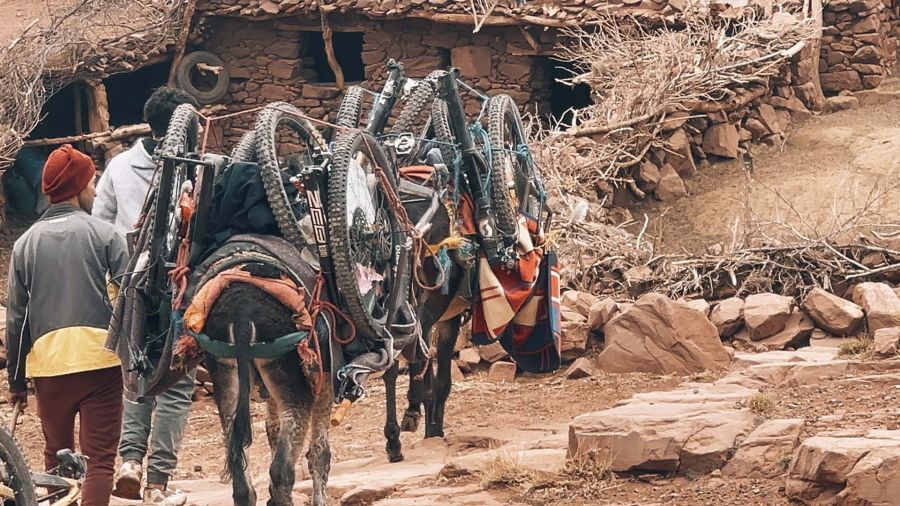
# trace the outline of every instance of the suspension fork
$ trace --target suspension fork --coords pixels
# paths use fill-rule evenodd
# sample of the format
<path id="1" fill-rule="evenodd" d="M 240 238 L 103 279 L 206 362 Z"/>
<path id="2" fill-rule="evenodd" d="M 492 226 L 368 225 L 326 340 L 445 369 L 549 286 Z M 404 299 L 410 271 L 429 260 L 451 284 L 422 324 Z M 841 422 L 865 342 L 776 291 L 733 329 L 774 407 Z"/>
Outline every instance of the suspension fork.
<path id="1" fill-rule="evenodd" d="M 387 65 L 389 70 L 387 80 L 380 95 L 377 98 L 369 115 L 367 122 L 367 131 L 374 135 L 380 134 L 386 126 L 390 116 L 390 112 L 393 108 L 397 100 L 399 92 L 403 87 L 406 80 L 403 65 L 391 58 Z"/>
<path id="2" fill-rule="evenodd" d="M 476 219 L 479 231 L 481 245 L 484 249 L 488 260 L 491 265 L 498 265 L 503 264 L 500 254 L 500 239 L 497 233 L 490 196 L 484 187 L 482 177 L 490 171 L 482 151 L 476 147 L 472 136 L 467 125 L 464 106 L 461 100 L 457 80 L 460 71 L 454 68 L 447 72 L 439 78 L 439 92 L 447 104 L 451 129 L 460 145 L 462 156 L 462 163 L 469 190 L 475 202 L 476 210 Z"/>

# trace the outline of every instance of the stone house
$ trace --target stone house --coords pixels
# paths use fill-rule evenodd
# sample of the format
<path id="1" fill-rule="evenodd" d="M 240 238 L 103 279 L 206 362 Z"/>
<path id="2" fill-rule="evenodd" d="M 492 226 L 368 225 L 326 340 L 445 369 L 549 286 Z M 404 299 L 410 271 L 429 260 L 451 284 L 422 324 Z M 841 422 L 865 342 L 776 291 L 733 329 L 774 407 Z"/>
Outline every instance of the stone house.
<path id="1" fill-rule="evenodd" d="M 677 16 L 691 2 L 684 0 L 503 0 L 477 31 L 466 0 L 198 0 L 188 52 L 204 49 L 222 58 L 231 76 L 223 102 L 229 112 L 251 109 L 275 100 L 288 100 L 316 118 L 327 118 L 337 107 L 341 94 L 326 58 L 323 25 L 333 31 L 332 45 L 346 80 L 376 91 L 383 80 L 388 58 L 403 61 L 409 76 L 422 77 L 434 69 L 457 66 L 471 85 L 490 94 L 509 93 L 522 107 L 543 117 L 559 116 L 570 107 L 581 107 L 591 103 L 588 90 L 564 86 L 555 79 L 569 75 L 565 64 L 554 58 L 562 28 L 591 25 L 604 13 L 631 16 L 649 26 L 677 22 Z M 820 85 L 827 95 L 876 87 L 895 65 L 900 0 L 829 0 L 823 11 L 824 29 L 819 70 Z M 90 82 L 86 91 L 82 82 L 56 96 L 48 105 L 48 120 L 31 137 L 59 137 L 71 133 L 54 128 L 60 116 L 76 116 L 80 132 L 140 123 L 142 103 L 152 89 L 167 82 L 173 50 L 168 54 L 155 55 L 126 72 L 103 76 Z M 254 115 L 248 113 L 215 125 L 211 149 L 228 151 L 240 134 L 250 126 Z M 770 0 L 711 0 L 709 7 L 725 15 L 750 3 L 770 7 Z M 83 111 L 97 109 L 91 105 L 97 97 L 108 104 L 100 119 L 82 120 Z M 477 112 L 478 100 L 468 100 L 469 112 Z M 111 146 L 95 146 L 104 152 Z"/>

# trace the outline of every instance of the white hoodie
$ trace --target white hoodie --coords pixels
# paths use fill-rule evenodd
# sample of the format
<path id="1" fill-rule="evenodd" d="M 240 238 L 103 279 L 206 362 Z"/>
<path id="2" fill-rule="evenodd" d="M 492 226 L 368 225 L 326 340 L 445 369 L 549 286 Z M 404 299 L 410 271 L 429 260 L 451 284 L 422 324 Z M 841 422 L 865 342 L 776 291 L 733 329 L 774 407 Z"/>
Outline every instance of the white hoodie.
<path id="1" fill-rule="evenodd" d="M 114 224 L 123 234 L 132 231 L 136 226 L 146 195 L 149 190 L 156 167 L 151 156 L 147 152 L 140 138 L 130 149 L 114 157 L 108 164 L 99 181 L 97 188 L 97 195 L 94 203 L 92 215 L 102 220 Z"/>

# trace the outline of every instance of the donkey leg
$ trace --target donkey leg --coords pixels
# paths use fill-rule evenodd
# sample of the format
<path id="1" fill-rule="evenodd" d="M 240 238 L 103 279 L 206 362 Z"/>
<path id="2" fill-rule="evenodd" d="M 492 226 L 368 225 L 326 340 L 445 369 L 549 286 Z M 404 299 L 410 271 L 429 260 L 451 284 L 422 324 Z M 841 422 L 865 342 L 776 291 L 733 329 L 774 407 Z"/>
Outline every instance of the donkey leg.
<path id="1" fill-rule="evenodd" d="M 390 462 L 398 462 L 403 460 L 402 448 L 400 438 L 400 428 L 397 418 L 396 393 L 396 386 L 399 369 L 396 362 L 384 372 L 383 379 L 385 384 L 386 396 L 386 420 L 384 428 L 384 435 L 386 439 L 386 450 Z"/>
<path id="2" fill-rule="evenodd" d="M 453 350 L 460 327 L 461 319 L 458 317 L 438 325 L 437 370 L 431 385 L 431 404 L 430 409 L 426 409 L 426 422 L 425 437 L 444 437 L 443 425 L 446 403 L 452 387 L 451 368 L 450 368 L 453 355 Z"/>
<path id="3" fill-rule="evenodd" d="M 423 379 L 420 378 L 422 372 L 428 364 L 427 360 L 408 364 L 409 384 L 407 394 L 408 406 L 405 412 L 401 425 L 401 430 L 405 432 L 417 432 L 421 414 L 422 404 L 425 398 L 425 385 Z"/>
<path id="4" fill-rule="evenodd" d="M 227 443 L 238 403 L 238 396 L 239 384 L 236 364 L 234 360 L 223 360 L 209 358 L 207 362 L 207 368 L 210 374 L 214 387 L 214 399 L 217 406 L 224 435 Z M 245 469 L 229 469 L 227 465 L 223 475 L 231 474 L 233 491 L 233 499 L 235 504 L 256 505 L 256 492 L 252 485 L 247 479 Z"/>
<path id="5" fill-rule="evenodd" d="M 295 383 L 304 379 L 298 367 L 286 362 L 297 359 L 294 355 L 288 359 L 284 358 L 277 360 L 257 360 L 262 379 L 270 393 L 275 405 L 273 409 L 279 430 L 275 442 L 272 460 L 269 470 L 270 480 L 269 490 L 270 498 L 267 503 L 270 506 L 289 506 L 293 504 L 292 491 L 295 480 L 295 466 L 304 442 L 309 423 L 310 405 L 312 401 L 308 388 L 302 388 Z"/>
<path id="6" fill-rule="evenodd" d="M 331 411 L 331 390 L 330 382 L 325 381 L 321 392 L 314 400 L 311 416 L 310 425 L 311 430 L 309 448 L 307 454 L 308 467 L 313 483 L 312 506 L 325 506 L 327 502 L 326 487 L 330 471 L 331 454 L 328 433 Z M 302 440 L 296 444 L 302 446 Z"/>
<path id="7" fill-rule="evenodd" d="M 271 454 L 274 458 L 275 453 L 281 428 L 281 423 L 280 416 L 277 405 L 274 399 L 271 396 L 266 399 L 266 434 Z"/>

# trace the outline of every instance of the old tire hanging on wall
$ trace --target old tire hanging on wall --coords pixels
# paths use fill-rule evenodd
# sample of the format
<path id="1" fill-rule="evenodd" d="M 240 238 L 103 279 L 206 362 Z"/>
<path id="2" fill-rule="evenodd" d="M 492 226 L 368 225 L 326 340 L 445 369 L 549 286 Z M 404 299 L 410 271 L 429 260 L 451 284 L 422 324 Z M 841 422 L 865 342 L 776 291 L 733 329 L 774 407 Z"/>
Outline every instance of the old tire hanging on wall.
<path id="1" fill-rule="evenodd" d="M 195 51 L 184 56 L 176 72 L 176 82 L 177 86 L 196 98 L 202 104 L 210 104 L 218 101 L 226 94 L 230 80 L 230 75 L 224 62 L 216 55 L 207 51 Z M 199 65 L 219 68 L 214 86 L 208 90 L 201 89 L 191 79 L 192 70 Z"/>

